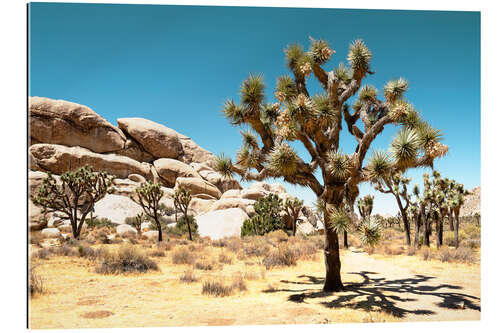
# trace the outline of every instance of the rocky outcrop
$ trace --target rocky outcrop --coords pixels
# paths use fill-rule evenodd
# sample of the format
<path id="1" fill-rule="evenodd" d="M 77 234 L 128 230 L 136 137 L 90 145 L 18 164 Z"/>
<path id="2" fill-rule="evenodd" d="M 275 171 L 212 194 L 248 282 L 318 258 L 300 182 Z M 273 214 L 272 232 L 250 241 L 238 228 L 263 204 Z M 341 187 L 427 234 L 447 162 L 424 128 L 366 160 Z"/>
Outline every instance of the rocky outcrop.
<path id="1" fill-rule="evenodd" d="M 123 149 L 125 145 L 125 138 L 122 132 L 112 125 L 88 107 L 78 104 L 62 100 L 57 100 L 41 97 L 29 97 L 29 114 L 30 135 L 34 142 L 39 142 L 64 145 L 69 146 L 78 146 L 86 148 L 98 153 L 112 152 Z"/>
<path id="2" fill-rule="evenodd" d="M 95 210 L 94 215 L 97 218 L 105 218 L 109 219 L 112 223 L 119 224 L 124 224 L 127 217 L 132 217 L 142 212 L 142 208 L 126 196 L 119 195 L 113 194 L 109 194 L 95 204 L 94 209 Z"/>
<path id="3" fill-rule="evenodd" d="M 215 159 L 215 155 L 208 151 L 202 148 L 198 145 L 190 138 L 182 134 L 178 134 L 179 140 L 182 146 L 183 152 L 182 157 L 181 155 L 180 160 L 187 164 L 194 162 L 197 163 L 210 162 Z"/>
<path id="4" fill-rule="evenodd" d="M 222 194 L 217 187 L 206 181 L 201 178 L 178 177 L 176 180 L 175 189 L 176 190 L 181 187 L 183 187 L 190 191 L 192 195 L 202 194 L 206 194 L 216 199 L 220 198 Z"/>
<path id="5" fill-rule="evenodd" d="M 120 236 L 125 236 L 125 237 L 129 235 L 135 235 L 137 234 L 137 230 L 131 226 L 127 224 L 121 224 L 116 227 L 116 234 Z"/>
<path id="6" fill-rule="evenodd" d="M 177 177 L 187 177 L 198 178 L 200 177 L 196 171 L 190 166 L 180 161 L 173 159 L 166 158 L 162 158 L 154 161 L 154 166 L 160 177 L 165 184 L 169 187 L 174 187 Z"/>
<path id="7" fill-rule="evenodd" d="M 183 153 L 183 148 L 179 140 L 178 133 L 175 131 L 165 126 L 143 118 L 122 118 L 117 120 L 119 128 L 129 135 L 141 145 L 142 149 L 156 158 L 179 158 Z"/>
<path id="8" fill-rule="evenodd" d="M 464 203 L 462 207 L 460 212 L 460 216 L 472 216 L 477 213 L 481 213 L 481 187 L 477 187 L 470 190 L 471 194 L 466 196 L 465 197 Z"/>
<path id="9" fill-rule="evenodd" d="M 239 208 L 246 212 L 248 215 L 252 215 L 255 213 L 253 208 L 254 200 L 251 200 L 239 198 L 228 198 L 226 199 L 222 199 L 215 202 L 211 205 L 209 210 L 212 211 L 225 210 L 231 208 Z"/>
<path id="10" fill-rule="evenodd" d="M 44 170 L 49 171 L 55 174 L 60 174 L 67 171 L 74 170 L 81 166 L 88 165 L 93 167 L 95 171 L 105 171 L 109 174 L 121 178 L 126 178 L 131 174 L 138 174 L 148 179 L 152 179 L 151 166 L 146 163 L 142 163 L 127 157 L 114 154 L 99 154 L 84 148 L 78 147 L 69 147 L 53 144 L 36 144 L 29 147 L 29 153 L 38 166 Z"/>
<path id="11" fill-rule="evenodd" d="M 195 218 L 198 225 L 198 231 L 201 237 L 207 236 L 214 240 L 216 240 L 224 237 L 239 236 L 241 232 L 241 227 L 246 219 L 248 219 L 248 215 L 242 210 L 238 208 L 231 208 L 224 210 L 220 210 L 200 215 Z"/>

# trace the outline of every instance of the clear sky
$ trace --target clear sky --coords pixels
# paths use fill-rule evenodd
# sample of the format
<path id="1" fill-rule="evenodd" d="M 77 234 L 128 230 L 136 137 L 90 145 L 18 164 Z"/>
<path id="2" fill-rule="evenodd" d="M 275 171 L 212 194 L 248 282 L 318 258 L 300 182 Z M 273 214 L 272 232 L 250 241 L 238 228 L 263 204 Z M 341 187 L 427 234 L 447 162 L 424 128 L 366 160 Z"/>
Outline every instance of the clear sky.
<path id="1" fill-rule="evenodd" d="M 272 101 L 276 77 L 287 73 L 283 50 L 288 44 L 299 42 L 307 48 L 309 36 L 328 40 L 336 53 L 324 68 L 329 71 L 340 62 L 345 62 L 349 43 L 361 37 L 372 51 L 372 69 L 377 72 L 365 81 L 376 86 L 381 92 L 386 81 L 402 76 L 409 81 L 408 100 L 413 103 L 426 119 L 443 132 L 445 144 L 450 146 L 449 155 L 435 163 L 435 167 L 445 176 L 453 178 L 471 188 L 480 184 L 480 12 L 409 11 L 271 8 L 173 6 L 161 5 L 126 5 L 31 3 L 30 8 L 30 42 L 29 95 L 73 101 L 90 107 L 113 124 L 121 117 L 143 117 L 163 124 L 193 138 L 201 146 L 217 154 L 223 152 L 234 157 L 241 144 L 239 129 L 229 125 L 220 112 L 223 102 L 230 97 L 238 100 L 239 85 L 251 73 L 262 73 L 266 80 L 268 101 Z M 376 193 L 366 184 L 361 187 L 361 195 L 375 193 L 374 212 L 395 213 L 398 209 L 391 195 Z M 395 126 L 389 126 L 374 142 L 373 149 L 386 149 L 396 131 Z M 310 203 L 315 199 L 312 190 L 286 185 L 288 191 Z M 354 142 L 348 134 L 341 137 L 343 150 L 349 153 L 354 149 Z M 408 173 L 416 183 L 421 183 L 421 175 L 430 169 L 419 169 Z M 319 92 L 319 86 L 312 77 L 307 81 L 312 92 Z"/>

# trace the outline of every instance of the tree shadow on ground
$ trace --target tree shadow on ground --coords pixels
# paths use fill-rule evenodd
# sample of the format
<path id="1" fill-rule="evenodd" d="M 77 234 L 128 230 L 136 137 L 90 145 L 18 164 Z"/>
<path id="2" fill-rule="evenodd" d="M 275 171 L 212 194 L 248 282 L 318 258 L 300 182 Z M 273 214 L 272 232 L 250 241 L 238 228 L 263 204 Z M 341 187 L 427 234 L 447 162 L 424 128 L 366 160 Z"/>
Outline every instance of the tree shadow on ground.
<path id="1" fill-rule="evenodd" d="M 288 300 L 297 303 L 306 303 L 306 299 L 325 298 L 337 295 L 336 299 L 324 301 L 319 303 L 329 308 L 343 308 L 360 309 L 368 311 L 381 311 L 402 319 L 409 314 L 422 315 L 430 315 L 436 313 L 429 309 L 419 309 L 405 308 L 404 303 L 416 301 L 422 296 L 431 296 L 440 298 L 439 302 L 435 303 L 438 307 L 450 309 L 465 308 L 480 311 L 480 307 L 474 301 L 480 298 L 455 291 L 463 287 L 447 284 L 434 285 L 427 283 L 435 278 L 431 276 L 419 275 L 402 279 L 391 279 L 372 277 L 376 272 L 363 271 L 361 272 L 351 272 L 347 274 L 359 275 L 364 279 L 360 283 L 345 283 L 345 291 L 337 293 L 329 293 L 317 290 L 322 287 L 324 279 L 309 275 L 300 275 L 298 281 L 281 280 L 280 282 L 290 284 L 297 284 L 317 287 L 296 290 L 290 289 L 279 289 L 269 290 L 265 292 L 290 292 L 294 294 L 289 295 Z"/>

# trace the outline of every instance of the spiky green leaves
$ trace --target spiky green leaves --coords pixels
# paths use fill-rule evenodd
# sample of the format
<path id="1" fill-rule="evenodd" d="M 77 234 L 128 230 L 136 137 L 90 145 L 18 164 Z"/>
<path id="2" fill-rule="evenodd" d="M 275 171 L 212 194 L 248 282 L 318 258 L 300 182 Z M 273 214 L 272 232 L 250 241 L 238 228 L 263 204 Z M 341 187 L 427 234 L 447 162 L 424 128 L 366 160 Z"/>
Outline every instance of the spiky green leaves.
<path id="1" fill-rule="evenodd" d="M 414 130 L 403 128 L 396 136 L 391 144 L 390 150 L 395 161 L 398 166 L 404 169 L 409 167 L 414 164 L 419 152 L 420 147 L 420 139 L 418 135 Z"/>
<path id="2" fill-rule="evenodd" d="M 408 83 L 405 79 L 401 78 L 398 78 L 400 79 L 389 81 L 384 87 L 384 96 L 387 101 L 387 102 L 392 103 L 399 99 L 401 99 L 404 93 L 407 91 L 408 87 Z"/>
<path id="3" fill-rule="evenodd" d="M 337 233 L 339 234 L 348 231 L 350 227 L 351 222 L 350 219 L 344 210 L 340 209 L 332 209 L 330 213 L 330 215 L 328 221 L 326 221 L 326 227 L 331 230 L 333 230 Z"/>
<path id="4" fill-rule="evenodd" d="M 415 110 L 414 109 L 412 105 L 406 101 L 402 100 L 398 100 L 396 101 L 390 105 L 389 110 L 389 114 L 391 119 L 395 122 L 402 122 L 402 121 L 405 117 L 407 115 L 411 112 Z"/>
<path id="5" fill-rule="evenodd" d="M 237 153 L 237 164 L 247 169 L 249 169 L 257 167 L 260 161 L 260 152 L 258 149 L 254 149 L 250 150 L 247 146 L 244 145 Z"/>
<path id="6" fill-rule="evenodd" d="M 388 177 L 391 171 L 392 162 L 390 156 L 386 153 L 382 151 L 375 151 L 369 161 L 366 167 L 366 171 L 367 177 L 370 181 L 382 180 Z"/>
<path id="7" fill-rule="evenodd" d="M 358 39 L 353 42 L 350 46 L 347 58 L 349 62 L 352 69 L 363 75 L 370 70 L 370 63 L 372 55 L 371 52 L 362 40 Z"/>
<path id="8" fill-rule="evenodd" d="M 250 148 L 256 148 L 258 147 L 258 143 L 257 138 L 251 131 L 247 130 L 245 131 L 240 131 L 240 133 L 242 136 L 243 141 L 243 145 Z"/>
<path id="9" fill-rule="evenodd" d="M 310 36 L 311 43 L 310 47 L 309 52 L 314 62 L 321 65 L 328 61 L 331 57 L 331 55 L 336 52 L 335 51 L 329 48 L 328 42 L 325 41 L 320 39 L 316 40 L 311 37 Z"/>
<path id="10" fill-rule="evenodd" d="M 286 62 L 287 66 L 291 71 L 295 71 L 298 66 L 297 66 L 300 59 L 304 56 L 304 52 L 302 46 L 299 44 L 291 44 L 284 50 L 286 57 Z"/>
<path id="11" fill-rule="evenodd" d="M 329 99 L 327 94 L 318 94 L 312 97 L 312 101 L 314 105 L 313 111 L 314 115 L 318 118 L 319 125 L 323 127 L 330 126 L 335 122 L 339 113 L 337 110 L 331 108 Z"/>
<path id="12" fill-rule="evenodd" d="M 232 178 L 233 174 L 233 167 L 231 159 L 223 154 L 221 154 L 215 158 L 214 166 L 214 170 L 218 172 L 225 178 Z"/>
<path id="13" fill-rule="evenodd" d="M 296 173 L 298 165 L 299 158 L 296 152 L 286 143 L 283 142 L 276 145 L 271 151 L 268 156 L 267 162 L 268 166 L 267 168 L 276 174 L 286 176 L 292 175 Z"/>
<path id="14" fill-rule="evenodd" d="M 186 211 L 192 199 L 191 192 L 187 189 L 186 188 L 181 186 L 180 188 L 176 189 L 173 195 L 173 200 L 175 208 L 182 211 Z"/>
<path id="15" fill-rule="evenodd" d="M 264 100 L 264 96 L 265 85 L 263 80 L 263 76 L 259 74 L 257 75 L 251 74 L 242 84 L 240 88 L 241 102 L 244 108 L 249 111 L 257 111 L 260 107 Z"/>
<path id="16" fill-rule="evenodd" d="M 349 168 L 350 170 L 351 163 L 349 155 L 343 154 L 341 150 L 331 151 L 327 154 L 327 166 L 332 176 L 342 181 L 347 179 L 350 173 Z"/>
<path id="17" fill-rule="evenodd" d="M 234 100 L 227 100 L 224 104 L 222 111 L 224 115 L 230 122 L 233 126 L 240 125 L 244 122 L 243 119 L 244 114 L 243 109 L 241 106 L 235 104 Z"/>
<path id="18" fill-rule="evenodd" d="M 284 75 L 279 77 L 278 77 L 276 86 L 275 95 L 275 96 L 279 102 L 283 102 L 288 101 L 295 97 L 297 94 L 297 89 L 294 80 L 288 75 Z"/>
<path id="19" fill-rule="evenodd" d="M 360 101 L 365 102 L 373 102 L 375 101 L 378 94 L 377 90 L 374 86 L 370 85 L 365 85 L 360 88 L 358 96 Z"/>
<path id="20" fill-rule="evenodd" d="M 369 218 L 364 220 L 360 227 L 361 241 L 366 245 L 372 247 L 376 245 L 380 241 L 381 237 L 381 228 L 378 222 L 373 218 Z"/>
<path id="21" fill-rule="evenodd" d="M 342 81 L 346 83 L 350 81 L 352 77 L 352 70 L 345 66 L 344 63 L 340 63 L 338 67 L 334 68 L 334 72 L 337 78 Z"/>

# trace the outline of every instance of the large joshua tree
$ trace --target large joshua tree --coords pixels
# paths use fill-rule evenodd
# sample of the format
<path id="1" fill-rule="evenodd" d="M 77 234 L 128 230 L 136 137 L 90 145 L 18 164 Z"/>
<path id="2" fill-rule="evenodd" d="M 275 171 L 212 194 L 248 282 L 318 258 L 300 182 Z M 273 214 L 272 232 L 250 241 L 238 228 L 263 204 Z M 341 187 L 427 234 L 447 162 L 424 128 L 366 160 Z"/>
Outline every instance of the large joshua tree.
<path id="1" fill-rule="evenodd" d="M 384 87 L 383 97 L 379 98 L 375 87 L 362 84 L 365 77 L 372 73 L 370 65 L 372 54 L 362 40 L 356 40 L 350 45 L 347 57 L 348 66 L 341 63 L 330 71 L 326 71 L 324 67 L 334 53 L 326 41 L 311 39 L 310 49 L 306 52 L 298 43 L 285 48 L 286 64 L 292 75 L 278 76 L 275 92 L 277 103 L 268 103 L 265 99 L 265 87 L 262 75 L 250 75 L 242 84 L 240 90 L 240 104 L 231 99 L 225 102 L 223 112 L 231 124 L 237 126 L 248 126 L 249 130 L 242 132 L 244 146 L 238 151 L 235 163 L 223 155 L 219 156 L 215 167 L 221 174 L 228 177 L 238 174 L 245 180 L 263 180 L 267 178 L 282 178 L 287 182 L 309 188 L 330 207 L 338 209 L 346 202 L 352 216 L 354 203 L 359 193 L 358 184 L 371 180 L 370 175 L 377 171 L 379 164 L 364 165 L 365 158 L 372 143 L 388 124 L 402 125 L 403 129 L 392 144 L 395 162 L 390 165 L 395 171 L 420 166 L 431 166 L 435 157 L 443 155 L 447 148 L 439 142 L 438 132 L 421 120 L 417 112 L 403 96 L 409 84 L 403 79 L 390 80 Z M 339 242 L 336 230 L 328 227 L 329 223 L 325 223 L 325 256 L 326 276 L 324 286 L 324 291 L 337 291 L 343 289 L 340 271 Z M 340 141 L 343 121 L 357 145 L 351 154 L 342 153 Z M 306 80 L 312 75 L 318 82 L 324 93 L 311 95 Z M 308 161 L 300 157 L 289 142 L 302 144 L 310 156 Z M 328 208 L 324 215 L 324 221 L 330 221 Z"/>
<path id="2" fill-rule="evenodd" d="M 163 239 L 162 234 L 162 230 L 161 219 L 163 212 L 164 207 L 160 202 L 164 194 L 159 183 L 147 182 L 136 188 L 135 193 L 130 196 L 131 199 L 142 207 L 143 211 L 147 217 L 154 221 L 155 224 L 158 231 L 158 242 L 162 242 Z"/>

